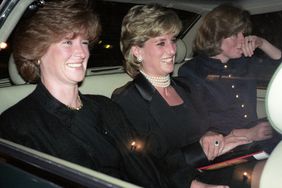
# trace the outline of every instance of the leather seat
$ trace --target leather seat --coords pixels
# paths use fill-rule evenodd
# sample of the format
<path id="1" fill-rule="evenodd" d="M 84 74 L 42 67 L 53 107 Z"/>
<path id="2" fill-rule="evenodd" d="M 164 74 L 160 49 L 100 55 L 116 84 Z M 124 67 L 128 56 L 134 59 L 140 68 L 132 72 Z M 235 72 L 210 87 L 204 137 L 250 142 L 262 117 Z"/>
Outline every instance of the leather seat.
<path id="1" fill-rule="evenodd" d="M 282 63 L 276 71 L 273 76 L 268 86 L 266 96 L 266 110 L 267 116 L 271 124 L 275 130 L 282 134 Z M 268 159 L 264 168 L 262 174 L 260 182 L 260 188 L 281 188 L 282 186 L 282 140 L 275 148 Z"/>

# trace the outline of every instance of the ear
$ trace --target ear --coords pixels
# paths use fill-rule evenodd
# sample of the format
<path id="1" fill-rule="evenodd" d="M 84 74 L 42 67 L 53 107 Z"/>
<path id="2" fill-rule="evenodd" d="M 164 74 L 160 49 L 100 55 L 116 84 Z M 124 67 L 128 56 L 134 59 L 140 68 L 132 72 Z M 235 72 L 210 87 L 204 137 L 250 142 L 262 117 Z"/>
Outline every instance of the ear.
<path id="1" fill-rule="evenodd" d="M 139 57 L 141 57 L 141 51 L 142 49 L 140 47 L 136 46 L 132 46 L 131 51 L 131 52 L 134 56 L 138 58 Z"/>

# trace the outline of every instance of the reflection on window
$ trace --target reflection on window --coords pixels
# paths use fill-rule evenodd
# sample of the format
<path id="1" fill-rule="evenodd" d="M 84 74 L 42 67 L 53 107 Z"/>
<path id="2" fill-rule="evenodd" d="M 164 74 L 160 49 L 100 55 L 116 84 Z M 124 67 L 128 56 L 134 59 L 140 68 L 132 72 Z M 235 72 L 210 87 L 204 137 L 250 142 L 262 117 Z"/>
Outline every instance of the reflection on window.
<path id="1" fill-rule="evenodd" d="M 259 36 L 260 36 L 266 39 L 271 43 L 280 49 L 282 49 L 282 37 L 281 33 L 282 29 L 282 11 L 277 12 L 269 13 L 264 14 L 254 15 L 251 17 L 253 26 L 253 34 Z M 273 64 L 266 60 L 264 61 L 261 59 L 267 59 L 266 55 L 260 50 L 256 50 L 256 56 L 262 60 L 255 64 L 252 64 L 252 69 L 257 70 L 256 72 L 256 76 L 258 84 L 257 88 L 261 88 L 266 89 L 267 86 L 274 72 L 279 65 L 280 64 Z"/>

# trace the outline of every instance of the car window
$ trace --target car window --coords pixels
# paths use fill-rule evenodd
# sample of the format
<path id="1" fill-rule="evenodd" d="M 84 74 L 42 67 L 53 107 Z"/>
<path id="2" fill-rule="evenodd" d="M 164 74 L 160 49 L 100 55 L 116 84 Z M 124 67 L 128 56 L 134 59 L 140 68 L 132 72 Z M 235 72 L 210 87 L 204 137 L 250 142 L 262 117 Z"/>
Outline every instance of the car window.
<path id="1" fill-rule="evenodd" d="M 253 26 L 253 32 L 251 32 L 255 35 L 260 36 L 266 39 L 271 43 L 280 49 L 282 49 L 282 37 L 281 33 L 282 29 L 282 11 L 278 11 L 278 12 L 269 13 L 254 15 L 251 18 L 251 19 Z M 263 61 L 261 60 L 267 58 L 265 54 L 261 51 L 260 50 L 256 50 L 256 54 L 258 58 L 262 61 L 257 61 L 259 62 L 255 64 L 251 64 L 256 73 L 256 77 L 258 85 L 257 87 L 259 88 L 266 89 L 271 78 L 274 72 L 279 65 L 279 63 L 271 63 L 267 61 Z"/>
<path id="2" fill-rule="evenodd" d="M 95 11 L 97 11 L 100 16 L 102 27 L 103 29 L 101 35 L 97 44 L 91 49 L 90 54 L 91 54 L 89 59 L 88 68 L 94 68 L 116 66 L 121 66 L 123 63 L 123 58 L 119 46 L 120 32 L 122 19 L 128 10 L 130 8 L 136 4 L 128 3 L 108 2 L 102 1 L 96 1 L 94 7 Z M 275 12 L 255 15 L 251 17 L 253 25 L 253 34 L 264 37 L 279 48 L 282 49 L 282 36 L 280 33 L 282 25 L 282 11 Z M 276 69 L 278 65 L 269 63 L 266 61 L 261 61 L 258 63 L 252 64 L 253 69 L 257 71 L 256 78 L 258 82 L 258 87 L 265 89 L 273 73 Z M 8 40 L 6 48 L 0 51 L 0 79 L 7 78 L 9 77 L 8 72 L 8 62 L 11 51 L 10 41 L 12 40 L 12 35 Z M 182 36 L 188 33 L 190 28 L 192 27 L 195 21 L 199 19 L 199 15 L 191 12 L 178 10 L 173 9 L 177 12 L 183 23 L 183 27 Z M 258 50 L 255 51 L 259 58 L 263 58 L 265 55 Z"/>
<path id="3" fill-rule="evenodd" d="M 91 51 L 91 56 L 89 62 L 88 67 L 115 66 L 123 64 L 123 57 L 121 52 L 119 43 L 120 39 L 121 27 L 122 20 L 125 15 L 130 8 L 136 4 L 125 3 L 103 2 L 97 2 L 95 6 L 96 10 L 100 16 L 102 27 L 102 31 L 99 42 L 97 43 Z M 184 26 L 184 31 L 186 27 L 187 28 L 197 19 L 198 15 L 194 13 L 185 11 L 178 10 L 174 9 L 178 14 L 182 21 Z"/>
<path id="4" fill-rule="evenodd" d="M 96 1 L 94 5 L 94 9 L 100 16 L 102 27 L 102 32 L 100 37 L 98 41 L 90 51 L 90 56 L 88 64 L 88 68 L 99 67 L 119 66 L 123 64 L 123 57 L 121 53 L 119 43 L 120 37 L 120 33 L 122 20 L 124 16 L 131 7 L 136 4 L 126 3 L 108 2 L 100 1 Z M 10 41 L 12 40 L 12 35 L 8 40 L 8 45 L 5 49 L 0 51 L 0 78 L 8 78 L 8 62 L 11 51 Z M 180 10 L 175 10 L 183 21 L 184 29 L 188 28 L 198 17 L 198 15 L 194 13 Z"/>
<path id="5" fill-rule="evenodd" d="M 64 160 L 36 150 L 15 143 L 4 139 L 0 138 L 0 171 L 1 175 L 0 182 L 0 187 L 33 187 L 48 188 L 71 187 L 84 188 L 88 187 L 111 188 L 118 188 L 123 187 L 134 188 L 138 188 L 138 186 L 104 174 Z"/>

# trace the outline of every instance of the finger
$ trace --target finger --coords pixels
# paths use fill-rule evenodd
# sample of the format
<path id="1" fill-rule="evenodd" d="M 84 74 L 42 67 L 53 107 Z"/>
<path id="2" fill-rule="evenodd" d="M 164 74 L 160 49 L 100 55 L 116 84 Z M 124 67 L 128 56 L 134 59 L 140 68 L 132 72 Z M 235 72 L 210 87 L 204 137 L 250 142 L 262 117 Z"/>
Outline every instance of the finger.
<path id="1" fill-rule="evenodd" d="M 273 132 L 271 131 L 265 131 L 264 134 L 265 137 L 270 137 L 270 139 L 273 135 Z"/>
<path id="2" fill-rule="evenodd" d="M 245 37 L 244 43 L 243 43 L 242 47 L 243 47 L 242 49 L 245 56 L 248 57 L 252 56 L 255 48 L 255 41 L 250 37 Z"/>
<path id="3" fill-rule="evenodd" d="M 206 141 L 204 142 L 203 142 L 202 146 L 207 158 L 209 159 L 207 160 L 212 160 L 212 156 L 213 157 L 210 152 L 211 150 L 211 146 L 210 148 L 211 143 Z"/>
<path id="4" fill-rule="evenodd" d="M 222 134 L 221 136 L 220 134 L 220 137 L 219 135 L 217 139 L 218 143 L 218 147 L 216 149 L 215 154 L 214 152 L 215 156 L 215 157 L 219 156 L 222 152 L 224 148 L 225 144 L 225 139 Z"/>
<path id="5" fill-rule="evenodd" d="M 218 141 L 217 142 L 218 144 L 215 143 L 214 152 L 213 153 L 213 157 L 216 158 L 219 154 L 220 148 L 222 144 Z"/>
<path id="6" fill-rule="evenodd" d="M 253 42 L 251 40 L 247 40 L 249 41 L 246 41 L 246 47 L 245 50 L 246 48 L 246 53 L 249 57 L 253 55 Z"/>

